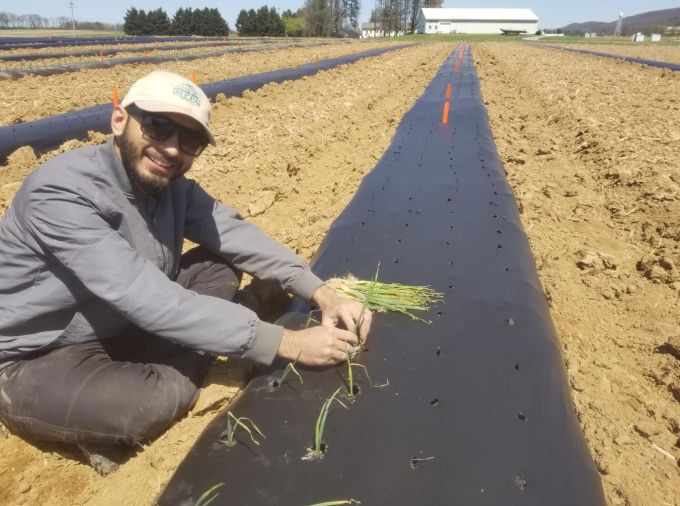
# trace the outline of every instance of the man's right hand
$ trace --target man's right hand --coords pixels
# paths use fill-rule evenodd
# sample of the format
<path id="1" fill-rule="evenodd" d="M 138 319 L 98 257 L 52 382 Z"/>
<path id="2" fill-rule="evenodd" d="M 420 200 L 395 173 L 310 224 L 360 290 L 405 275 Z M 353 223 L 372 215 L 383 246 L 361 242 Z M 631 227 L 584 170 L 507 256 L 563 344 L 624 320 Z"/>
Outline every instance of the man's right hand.
<path id="1" fill-rule="evenodd" d="M 284 329 L 282 338 L 277 355 L 285 359 L 296 360 L 300 363 L 311 366 L 321 366 L 334 365 L 346 361 L 348 350 L 351 355 L 359 344 L 357 336 L 351 332 L 342 329 L 321 325 L 297 331 Z"/>

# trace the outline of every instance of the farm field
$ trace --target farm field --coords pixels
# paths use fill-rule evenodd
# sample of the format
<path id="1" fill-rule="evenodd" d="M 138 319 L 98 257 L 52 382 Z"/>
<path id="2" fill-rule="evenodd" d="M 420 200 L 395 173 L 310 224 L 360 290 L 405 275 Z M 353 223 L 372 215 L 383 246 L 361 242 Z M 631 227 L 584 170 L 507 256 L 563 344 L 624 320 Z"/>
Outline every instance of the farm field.
<path id="1" fill-rule="evenodd" d="M 680 505 L 680 279 L 680 176 L 676 165 L 680 155 L 680 75 L 672 72 L 516 43 L 479 42 L 472 47 L 496 143 L 518 203 L 561 343 L 575 407 L 611 505 Z M 454 45 L 421 44 L 282 85 L 270 85 L 239 98 L 217 99 L 212 118 L 219 146 L 207 149 L 190 173 L 213 195 L 244 212 L 245 216 L 309 260 L 331 224 L 388 145 L 401 118 L 426 87 Z M 236 394 L 244 365 L 218 361 L 193 413 L 105 479 L 75 459 L 68 448 L 57 445 L 33 446 L 13 436 L 0 437 L 0 495 L 9 504 L 149 505 L 215 412 Z M 3 110 L 14 107 L 0 122 L 6 125 L 108 101 L 114 84 L 123 92 L 134 80 L 152 69 L 153 65 L 138 65 L 1 82 Z M 347 54 L 349 45 L 246 55 L 163 65 L 186 75 L 195 71 L 202 82 L 280 68 L 326 50 Z M 29 148 L 18 149 L 0 169 L 0 213 L 6 209 L 25 175 L 40 162 L 82 143 L 74 140 L 37 160 Z M 90 142 L 104 140 L 95 133 Z"/>
<path id="2" fill-rule="evenodd" d="M 32 76 L 10 81 L 0 81 L 0 89 L 3 93 L 0 103 L 0 126 L 33 120 L 82 108 L 111 102 L 114 88 L 118 87 L 122 94 L 132 83 L 155 68 L 157 64 L 143 64 L 120 65 L 107 69 L 94 69 L 50 76 Z M 164 69 L 190 76 L 195 73 L 199 83 L 216 81 L 256 73 L 271 71 L 287 66 L 313 62 L 316 57 L 320 59 L 331 58 L 386 45 L 381 40 L 372 42 L 348 44 L 342 43 L 304 48 L 282 48 L 258 52 L 232 53 L 223 56 L 186 61 L 169 62 L 163 65 Z M 30 63 L 38 67 L 38 60 Z"/>
<path id="3" fill-rule="evenodd" d="M 36 60 L 10 61 L 0 60 L 0 72 L 6 70 L 27 69 L 54 65 L 77 64 L 100 61 L 100 51 L 104 61 L 110 61 L 114 64 L 116 59 L 134 57 L 152 58 L 157 57 L 180 57 L 188 55 L 201 55 L 206 56 L 210 53 L 241 49 L 263 51 L 307 46 L 314 47 L 321 47 L 329 45 L 340 46 L 347 43 L 336 41 L 328 42 L 323 40 L 298 40 L 265 42 L 260 40 L 252 40 L 240 43 L 232 41 L 228 43 L 223 42 L 185 43 L 141 44 L 136 45 L 78 47 L 78 52 L 88 51 L 87 55 L 74 55 L 51 57 L 52 53 L 66 53 L 58 48 L 47 48 L 33 52 L 24 50 L 20 51 L 8 52 L 8 56 L 12 54 L 30 54 L 42 56 Z M 106 54 L 108 50 L 116 50 L 115 54 Z M 178 45 L 186 45 L 186 48 L 177 48 Z M 0 53 L 1 58 L 5 53 Z"/>
<path id="4" fill-rule="evenodd" d="M 626 44 L 561 44 L 557 43 L 556 45 L 572 48 L 624 56 L 633 57 L 669 63 L 680 64 L 680 44 L 673 45 L 637 44 L 632 43 Z"/>

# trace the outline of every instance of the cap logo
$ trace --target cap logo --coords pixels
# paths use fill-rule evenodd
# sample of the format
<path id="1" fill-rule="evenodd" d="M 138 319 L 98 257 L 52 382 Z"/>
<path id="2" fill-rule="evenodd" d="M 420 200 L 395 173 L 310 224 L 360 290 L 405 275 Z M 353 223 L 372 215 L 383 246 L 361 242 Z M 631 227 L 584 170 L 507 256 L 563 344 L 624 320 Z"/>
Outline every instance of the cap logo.
<path id="1" fill-rule="evenodd" d="M 193 86 L 187 83 L 185 83 L 176 85 L 173 90 L 173 94 L 195 106 L 200 107 L 200 99 Z"/>

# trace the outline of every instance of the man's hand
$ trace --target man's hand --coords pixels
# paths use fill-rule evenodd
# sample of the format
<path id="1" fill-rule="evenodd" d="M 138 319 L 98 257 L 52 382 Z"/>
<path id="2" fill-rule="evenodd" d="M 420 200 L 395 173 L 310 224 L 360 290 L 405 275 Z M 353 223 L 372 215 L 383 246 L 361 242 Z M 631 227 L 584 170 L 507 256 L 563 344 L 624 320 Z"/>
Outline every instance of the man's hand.
<path id="1" fill-rule="evenodd" d="M 362 304 L 356 301 L 338 295 L 329 287 L 323 285 L 313 294 L 313 299 L 318 305 L 322 312 L 322 325 L 329 327 L 337 327 L 338 323 L 342 322 L 346 329 L 353 332 L 359 336 L 360 343 L 365 341 L 368 335 L 372 319 L 372 315 L 371 311 L 367 309 L 362 313 Z M 360 325 L 359 329 L 356 325 Z"/>
<path id="2" fill-rule="evenodd" d="M 277 353 L 279 357 L 290 360 L 296 360 L 300 363 L 311 366 L 321 366 L 334 365 L 346 361 L 348 351 L 351 356 L 359 344 L 357 336 L 350 331 L 322 325 L 308 328 L 299 331 L 283 330 L 283 336 Z"/>

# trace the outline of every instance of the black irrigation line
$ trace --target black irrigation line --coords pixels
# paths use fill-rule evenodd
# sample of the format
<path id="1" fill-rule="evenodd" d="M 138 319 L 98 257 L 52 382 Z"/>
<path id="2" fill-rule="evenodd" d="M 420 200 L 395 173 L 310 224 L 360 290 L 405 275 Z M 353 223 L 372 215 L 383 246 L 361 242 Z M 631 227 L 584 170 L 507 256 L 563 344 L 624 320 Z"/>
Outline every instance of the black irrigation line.
<path id="1" fill-rule="evenodd" d="M 156 41 L 161 42 L 190 41 L 203 40 L 207 41 L 216 40 L 223 40 L 225 37 L 203 37 L 199 39 L 189 36 L 177 36 L 175 37 L 120 37 L 98 38 L 73 38 L 67 37 L 49 38 L 45 37 L 39 38 L 19 38 L 15 37 L 11 38 L 0 37 L 0 51 L 17 49 L 30 48 L 38 49 L 39 48 L 60 47 L 83 46 L 109 44 L 139 44 L 148 43 Z"/>
<path id="2" fill-rule="evenodd" d="M 257 46 L 242 48 L 234 48 L 223 50 L 180 55 L 158 56 L 139 56 L 119 58 L 101 61 L 67 64 L 59 64 L 41 67 L 13 68 L 0 69 L 0 80 L 14 80 L 33 75 L 48 76 L 81 71 L 81 70 L 110 68 L 119 65 L 125 65 L 139 63 L 160 63 L 172 61 L 188 61 L 205 58 L 223 56 L 229 54 L 266 51 L 280 49 L 280 45 Z M 287 48 L 298 47 L 313 47 L 331 45 L 331 42 L 302 42 L 286 45 Z"/>
<path id="3" fill-rule="evenodd" d="M 38 120 L 6 126 L 0 126 L 0 161 L 4 161 L 10 153 L 23 146 L 31 146 L 38 155 L 56 148 L 65 141 L 72 139 L 86 139 L 89 131 L 110 133 L 111 104 L 103 104 Z M 352 55 L 348 55 L 322 60 L 317 63 L 311 63 L 300 65 L 295 68 L 287 68 L 210 83 L 200 86 L 212 101 L 221 92 L 227 97 L 239 96 L 246 90 L 256 90 L 270 83 L 278 83 L 312 75 L 321 70 L 327 70 L 343 64 L 353 63 L 366 57 L 376 56 L 392 50 L 400 49 L 410 46 L 403 44 L 385 48 L 378 48 L 365 51 Z"/>
<path id="4" fill-rule="evenodd" d="M 552 49 L 556 49 L 590 55 L 613 59 L 632 63 L 636 63 L 649 66 L 667 69 L 674 71 L 680 71 L 680 64 L 676 64 L 626 56 L 600 52 L 574 48 L 552 45 L 536 43 L 529 43 L 529 45 L 540 47 L 544 47 Z"/>
<path id="5" fill-rule="evenodd" d="M 243 429 L 237 432 L 238 443 L 230 448 L 218 441 L 226 423 L 226 410 L 216 416 L 181 463 L 157 502 L 161 505 L 192 504 L 206 489 L 225 482 L 213 504 L 304 506 L 325 501 L 354 498 L 366 506 L 461 505 L 504 505 L 599 506 L 605 504 L 601 483 L 573 411 L 560 350 L 518 210 L 495 147 L 469 49 L 465 50 L 459 74 L 453 65 L 460 48 L 447 59 L 421 98 L 403 118 L 390 146 L 332 226 L 313 262 L 313 270 L 324 278 L 349 272 L 368 280 L 381 260 L 380 280 L 427 285 L 445 293 L 445 300 L 424 316 L 433 322 L 428 325 L 394 314 L 376 314 L 368 346 L 355 360 L 366 365 L 373 381 L 390 385 L 373 389 L 357 367 L 359 393 L 346 409 L 334 404 L 323 439 L 328 448 L 322 460 L 301 460 L 312 440 L 321 404 L 342 384 L 346 368 L 301 371 L 304 383 L 291 376 L 276 390 L 272 386 L 285 364 L 256 376 L 229 409 L 237 416 L 251 418 L 267 436 L 255 446 Z M 442 112 L 447 83 L 453 84 L 449 123 L 443 126 Z M 288 326 L 300 326 L 305 319 L 305 310 L 283 317 Z"/>
<path id="6" fill-rule="evenodd" d="M 89 56 L 97 57 L 101 54 L 104 56 L 111 56 L 119 53 L 147 51 L 164 51 L 180 49 L 203 48 L 226 46 L 246 45 L 257 44 L 273 44 L 275 42 L 280 42 L 282 45 L 288 43 L 292 39 L 280 39 L 279 41 L 251 39 L 246 41 L 228 40 L 205 44 L 190 44 L 186 43 L 182 44 L 157 46 L 157 45 L 123 48 L 117 47 L 98 50 L 93 49 L 81 51 L 56 53 L 25 53 L 0 56 L 0 63 L 3 61 L 28 61 L 55 58 L 59 58 Z"/>

